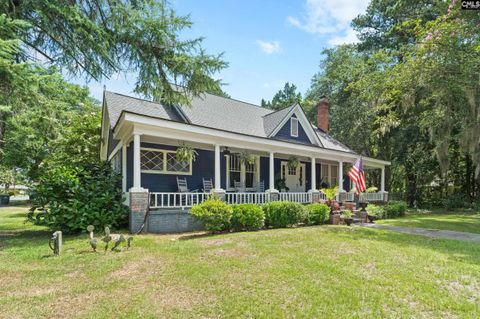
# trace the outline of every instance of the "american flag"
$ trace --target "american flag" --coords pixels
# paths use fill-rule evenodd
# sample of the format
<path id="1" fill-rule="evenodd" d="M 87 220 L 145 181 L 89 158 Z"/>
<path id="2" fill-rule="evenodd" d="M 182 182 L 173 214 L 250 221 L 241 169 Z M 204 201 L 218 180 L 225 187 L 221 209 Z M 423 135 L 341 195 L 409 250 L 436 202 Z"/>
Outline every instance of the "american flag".
<path id="1" fill-rule="evenodd" d="M 364 172 L 363 167 L 362 159 L 361 157 L 356 160 L 356 161 L 350 170 L 348 174 L 349 178 L 355 183 L 356 187 L 356 192 L 359 193 L 364 192 L 366 189 L 366 184 Z"/>

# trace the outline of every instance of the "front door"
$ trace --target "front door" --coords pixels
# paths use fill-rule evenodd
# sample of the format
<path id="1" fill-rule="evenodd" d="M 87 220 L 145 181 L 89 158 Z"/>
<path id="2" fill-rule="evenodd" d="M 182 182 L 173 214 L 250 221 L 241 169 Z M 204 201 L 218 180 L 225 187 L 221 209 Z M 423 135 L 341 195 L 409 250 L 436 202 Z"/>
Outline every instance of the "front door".
<path id="1" fill-rule="evenodd" d="M 288 166 L 288 162 L 282 162 L 281 164 L 282 176 L 285 180 L 286 186 L 289 188 L 289 192 L 305 192 L 305 164 L 300 163 L 296 169 L 290 168 Z"/>

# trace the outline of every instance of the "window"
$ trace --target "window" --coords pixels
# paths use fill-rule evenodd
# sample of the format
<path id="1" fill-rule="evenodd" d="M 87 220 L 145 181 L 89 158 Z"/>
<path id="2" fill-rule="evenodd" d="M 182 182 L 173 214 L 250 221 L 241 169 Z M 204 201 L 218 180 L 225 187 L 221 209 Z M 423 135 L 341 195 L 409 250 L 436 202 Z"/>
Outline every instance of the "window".
<path id="1" fill-rule="evenodd" d="M 293 117 L 289 120 L 291 121 L 290 125 L 291 129 L 291 136 L 294 137 L 298 137 L 298 119 Z"/>
<path id="2" fill-rule="evenodd" d="M 259 159 L 257 156 L 255 159 L 255 163 L 251 164 L 246 163 L 242 163 L 240 159 L 240 154 L 232 154 L 226 157 L 227 165 L 227 190 L 236 190 L 235 181 L 236 183 L 244 186 L 246 190 L 250 190 L 254 189 L 259 181 Z"/>
<path id="3" fill-rule="evenodd" d="M 336 165 L 330 165 L 331 172 L 330 177 L 330 183 L 332 187 L 338 185 L 338 166 Z"/>
<path id="4" fill-rule="evenodd" d="M 122 173 L 121 172 L 121 153 L 119 150 L 112 158 L 110 164 L 111 162 L 112 169 L 118 174 Z"/>
<path id="5" fill-rule="evenodd" d="M 176 157 L 176 152 L 174 151 L 157 149 L 145 148 L 141 148 L 140 157 L 140 161 L 141 171 L 145 173 L 175 174 L 186 174 L 191 175 L 192 171 L 192 161 L 178 161 Z"/>
<path id="6" fill-rule="evenodd" d="M 327 164 L 323 164 L 322 162 L 321 167 L 321 180 L 320 187 L 330 187 L 329 176 L 329 165 Z"/>
<path id="7" fill-rule="evenodd" d="M 235 182 L 240 183 L 241 181 L 241 166 L 240 155 L 238 154 L 233 154 L 228 157 L 229 162 L 229 175 L 228 173 L 229 179 L 229 187 L 231 188 L 235 188 Z"/>

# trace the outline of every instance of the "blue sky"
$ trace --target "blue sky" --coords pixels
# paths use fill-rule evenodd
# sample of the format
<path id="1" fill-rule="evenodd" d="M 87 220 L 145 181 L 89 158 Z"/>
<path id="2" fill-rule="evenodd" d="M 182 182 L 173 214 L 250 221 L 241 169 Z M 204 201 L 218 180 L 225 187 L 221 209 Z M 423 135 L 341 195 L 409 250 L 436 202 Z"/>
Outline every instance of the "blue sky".
<path id="1" fill-rule="evenodd" d="M 216 76 L 227 84 L 223 89 L 234 98 L 256 104 L 263 98 L 270 99 L 287 81 L 295 84 L 303 94 L 308 89 L 312 76 L 318 72 L 322 49 L 338 44 L 356 42 L 356 36 L 350 25 L 351 19 L 364 12 L 368 4 L 366 0 L 347 1 L 343 0 L 284 0 L 280 1 L 266 0 L 259 1 L 247 0 L 238 1 L 232 0 L 174 0 L 170 2 L 179 15 L 190 14 L 194 26 L 185 33 L 185 37 L 205 36 L 203 47 L 210 53 L 224 53 L 224 58 L 230 66 Z M 94 97 L 100 100 L 104 83 L 109 90 L 132 95 L 135 80 L 134 76 L 87 83 Z M 86 84 L 83 79 L 74 79 L 75 83 Z"/>

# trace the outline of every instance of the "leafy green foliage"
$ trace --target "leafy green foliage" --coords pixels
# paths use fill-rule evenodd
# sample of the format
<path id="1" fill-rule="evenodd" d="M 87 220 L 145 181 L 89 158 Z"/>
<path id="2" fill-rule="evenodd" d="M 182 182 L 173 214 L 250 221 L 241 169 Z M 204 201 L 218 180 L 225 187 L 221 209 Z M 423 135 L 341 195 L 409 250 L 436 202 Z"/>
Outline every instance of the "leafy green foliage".
<path id="1" fill-rule="evenodd" d="M 294 104 L 302 102 L 302 97 L 300 92 L 296 92 L 297 88 L 294 84 L 287 82 L 282 90 L 279 90 L 274 96 L 271 101 L 267 101 L 263 99 L 261 101 L 261 106 L 267 108 L 275 110 L 279 110 L 293 105 Z"/>
<path id="2" fill-rule="evenodd" d="M 194 205 L 190 211 L 190 214 L 200 220 L 203 224 L 206 230 L 213 231 L 226 231 L 230 229 L 231 221 L 233 210 L 231 206 L 217 198 L 214 198 L 197 205 Z"/>
<path id="3" fill-rule="evenodd" d="M 407 208 L 407 203 L 400 201 L 391 201 L 384 205 L 379 205 L 369 204 L 367 207 L 367 213 L 372 216 L 374 216 L 379 219 L 392 218 L 401 217 L 405 216 Z"/>
<path id="4" fill-rule="evenodd" d="M 220 92 L 220 80 L 213 79 L 213 75 L 227 65 L 220 56 L 207 54 L 201 45 L 204 38 L 187 39 L 183 37 L 185 30 L 193 26 L 189 16 L 180 16 L 176 14 L 167 1 L 133 0 L 114 2 L 107 0 L 66 1 L 60 0 L 42 1 L 24 0 L 22 1 L 3 1 L 0 5 L 0 14 L 5 13 L 8 17 L 27 21 L 30 25 L 21 35 L 21 40 L 26 48 L 24 55 L 30 50 L 36 51 L 51 63 L 75 75 L 83 74 L 88 78 L 100 79 L 117 73 L 126 74 L 135 73 L 137 79 L 135 91 L 154 100 L 172 103 L 188 103 L 191 94 L 196 95 L 206 92 Z M 175 84 L 185 88 L 179 91 Z"/>
<path id="5" fill-rule="evenodd" d="M 346 219 L 352 218 L 353 216 L 353 212 L 351 211 L 352 210 L 346 209 L 342 211 L 341 218 Z"/>
<path id="6" fill-rule="evenodd" d="M 246 230 L 249 231 L 254 231 L 263 228 L 265 220 L 265 215 L 261 207 L 255 204 L 239 204 L 232 207 L 233 209 L 231 221 L 231 226 L 233 230 L 238 231 Z"/>
<path id="7" fill-rule="evenodd" d="M 305 207 L 308 214 L 308 222 L 309 224 L 318 225 L 326 223 L 329 219 L 330 213 L 330 208 L 328 205 L 321 203 L 313 203 L 311 204 L 310 204 Z"/>
<path id="8" fill-rule="evenodd" d="M 120 177 L 112 169 L 108 163 L 82 167 L 72 167 L 60 166 L 53 169 L 41 177 L 38 184 L 33 187 L 31 195 L 31 208 L 27 219 L 38 225 L 44 225 L 53 230 L 60 230 L 71 233 L 84 231 L 88 225 L 93 225 L 98 229 L 102 229 L 106 226 L 117 228 L 126 224 L 127 220 L 127 209 L 122 203 L 123 194 L 120 185 Z"/>
<path id="9" fill-rule="evenodd" d="M 262 207 L 265 214 L 265 226 L 269 227 L 278 228 L 289 227 L 307 221 L 308 214 L 304 206 L 298 203 L 283 201 L 279 201 L 275 202 L 271 202 L 264 205 Z"/>

